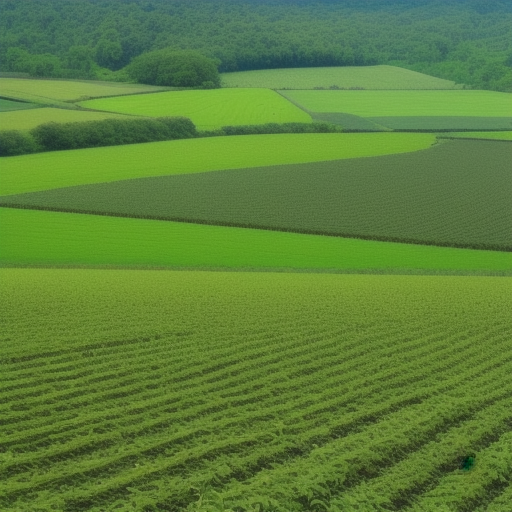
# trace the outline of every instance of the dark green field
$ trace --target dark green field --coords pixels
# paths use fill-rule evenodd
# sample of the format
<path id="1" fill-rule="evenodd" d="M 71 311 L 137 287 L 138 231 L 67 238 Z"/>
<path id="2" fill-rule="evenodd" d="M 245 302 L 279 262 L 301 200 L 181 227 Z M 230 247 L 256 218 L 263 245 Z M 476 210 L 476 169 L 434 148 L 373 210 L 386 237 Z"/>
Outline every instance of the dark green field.
<path id="1" fill-rule="evenodd" d="M 22 110 L 35 108 L 39 108 L 41 106 L 31 103 L 18 101 L 14 101 L 6 99 L 0 98 L 0 112 L 6 112 L 18 110 Z M 1 117 L 0 120 L 1 123 Z"/>
<path id="2" fill-rule="evenodd" d="M 512 181 L 510 175 L 512 143 L 493 141 L 455 140 L 412 153 L 336 161 L 288 165 L 138 179 L 21 194 L 0 198 L 0 205 L 5 206 L 224 225 L 378 240 L 498 250 L 512 250 Z"/>
<path id="3" fill-rule="evenodd" d="M 450 130 L 458 131 L 471 130 L 475 131 L 482 130 L 510 130 L 512 127 L 512 118 L 508 117 L 489 117 L 467 116 L 407 116 L 395 117 L 388 116 L 384 117 L 370 117 L 363 120 L 389 128 L 399 130 L 437 130 L 435 131 Z"/>

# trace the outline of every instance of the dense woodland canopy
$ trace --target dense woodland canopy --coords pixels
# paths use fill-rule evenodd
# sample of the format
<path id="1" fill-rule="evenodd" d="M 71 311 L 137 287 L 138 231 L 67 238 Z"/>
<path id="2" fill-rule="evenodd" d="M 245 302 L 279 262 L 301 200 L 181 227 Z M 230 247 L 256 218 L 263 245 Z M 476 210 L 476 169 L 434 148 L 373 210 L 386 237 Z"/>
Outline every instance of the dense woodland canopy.
<path id="1" fill-rule="evenodd" d="M 135 57 L 146 52 L 167 48 L 178 50 L 196 50 L 208 57 L 220 60 L 219 71 L 228 71 L 288 67 L 393 64 L 424 72 L 478 88 L 512 91 L 512 3 L 507 0 L 126 0 L 80 0 L 0 0 L 0 70 L 6 72 L 25 72 L 35 76 L 86 78 L 127 79 L 128 75 L 122 70 Z"/>

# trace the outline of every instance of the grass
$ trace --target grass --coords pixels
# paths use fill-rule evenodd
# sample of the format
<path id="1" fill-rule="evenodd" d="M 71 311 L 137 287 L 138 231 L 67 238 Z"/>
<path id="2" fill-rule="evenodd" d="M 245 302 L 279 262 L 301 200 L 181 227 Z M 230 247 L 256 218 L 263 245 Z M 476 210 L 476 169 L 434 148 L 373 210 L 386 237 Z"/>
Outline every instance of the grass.
<path id="1" fill-rule="evenodd" d="M 31 103 L 17 101 L 13 101 L 5 99 L 0 98 L 0 113 L 29 109 L 39 108 L 41 106 Z M 0 124 L 0 129 L 2 129 L 3 119 L 3 115 L 0 120 L 2 120 L 2 124 Z"/>
<path id="2" fill-rule="evenodd" d="M 334 85 L 341 88 L 360 87 L 367 89 L 453 89 L 461 86 L 456 86 L 455 82 L 434 77 L 398 67 L 385 65 L 372 66 L 321 67 L 309 68 L 295 68 L 260 70 L 226 73 L 221 74 L 222 83 L 224 87 L 257 87 L 276 89 L 313 89 L 317 87 L 328 88 Z"/>
<path id="3" fill-rule="evenodd" d="M 512 143 L 461 139 L 446 142 L 422 151 L 365 158 L 230 170 L 226 171 L 135 179 L 65 188 L 0 197 L 0 206 L 7 206 L 129 217 L 179 221 L 349 237 L 384 241 L 512 251 L 512 182 L 510 178 Z M 481 172 L 487 167 L 492 167 L 492 173 Z"/>
<path id="4" fill-rule="evenodd" d="M 463 132 L 453 132 L 443 133 L 437 134 L 443 138 L 473 138 L 482 139 L 505 140 L 512 140 L 512 131 L 482 132 L 465 131 Z"/>
<path id="5" fill-rule="evenodd" d="M 472 116 L 458 116 L 454 117 L 446 116 L 410 116 L 394 117 L 389 116 L 385 117 L 376 117 L 360 118 L 395 130 L 427 130 L 431 131 L 438 130 L 452 131 L 459 130 L 500 130 L 512 128 L 512 117 L 494 117 Z"/>
<path id="6" fill-rule="evenodd" d="M 218 137 L 161 142 L 45 153 L 4 158 L 0 175 L 0 195 L 6 195 L 76 185 L 143 177 L 201 172 L 237 168 L 351 158 L 415 151 L 429 147 L 437 140 L 433 134 L 377 134 L 291 134 Z"/>
<path id="7" fill-rule="evenodd" d="M 37 103 L 51 104 L 55 102 L 72 102 L 96 97 L 113 96 L 146 92 L 152 92 L 160 90 L 165 90 L 168 88 L 145 85 L 114 82 L 61 80 L 47 79 L 43 80 L 37 79 L 0 78 L 0 95 L 5 97 L 33 101 Z"/>
<path id="8" fill-rule="evenodd" d="M 512 96 L 508 93 L 474 90 L 416 91 L 371 91 L 280 91 L 283 95 L 309 111 L 318 112 L 341 112 L 366 117 L 436 116 L 447 116 L 512 117 Z"/>
<path id="9" fill-rule="evenodd" d="M 0 113 L 0 130 L 29 130 L 38 126 L 43 123 L 52 122 L 62 123 L 77 122 L 100 120 L 108 118 L 126 118 L 127 116 L 116 114 L 100 112 L 73 110 L 47 107 L 28 110 L 7 112 Z"/>
<path id="10" fill-rule="evenodd" d="M 512 470 L 509 459 L 512 379 L 510 355 L 512 294 L 510 277 L 313 275 L 209 272 L 160 272 L 109 270 L 0 269 L 0 303 L 2 358 L 0 363 L 2 423 L 2 479 L 0 483 L 0 509 L 7 511 L 51 510 L 99 512 L 103 510 L 241 510 L 264 500 L 277 512 L 312 510 L 319 501 L 336 510 L 389 510 L 445 510 L 446 496 L 452 510 L 465 510 L 469 494 L 473 511 L 484 512 L 494 497 L 506 491 Z M 469 473 L 459 470 L 461 454 L 475 453 L 476 465 Z"/>
<path id="11" fill-rule="evenodd" d="M 178 91 L 149 95 L 141 95 L 88 101 L 79 103 L 85 107 L 107 111 L 148 116 L 184 116 L 190 118 L 198 128 L 203 130 L 219 128 L 223 126 L 274 123 L 299 122 L 311 122 L 311 117 L 301 109 L 295 106 L 273 91 L 266 89 L 216 89 L 207 90 Z"/>
<path id="12" fill-rule="evenodd" d="M 0 208 L 0 263 L 28 265 L 88 265 L 190 267 L 293 269 L 391 270 L 408 271 L 417 269 L 435 271 L 471 271 L 512 272 L 512 253 L 474 250 L 372 241 L 228 227 L 54 212 Z"/>

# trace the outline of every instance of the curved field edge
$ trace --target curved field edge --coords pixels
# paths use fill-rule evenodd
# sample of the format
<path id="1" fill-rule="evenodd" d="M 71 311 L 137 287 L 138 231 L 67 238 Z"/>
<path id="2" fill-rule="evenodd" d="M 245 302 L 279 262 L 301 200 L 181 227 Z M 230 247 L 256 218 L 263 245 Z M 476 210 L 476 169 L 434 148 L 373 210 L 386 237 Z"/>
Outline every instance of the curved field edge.
<path id="1" fill-rule="evenodd" d="M 221 126 L 296 122 L 311 123 L 310 115 L 274 91 L 262 88 L 256 89 L 245 88 L 243 89 L 222 89 L 178 91 L 150 94 L 118 97 L 80 102 L 80 106 L 97 110 L 147 116 L 182 116 L 190 118 L 199 129 L 208 130 L 221 128 Z"/>
<path id="2" fill-rule="evenodd" d="M 80 266 L 95 265 L 160 267 L 213 268 L 326 271 L 363 271 L 412 273 L 425 271 L 429 272 L 512 273 L 512 253 L 414 245 L 250 229 L 79 214 L 0 208 L 0 265 L 43 265 Z"/>
<path id="3" fill-rule="evenodd" d="M 5 195 L 44 190 L 76 185 L 116 181 L 126 179 L 181 174 L 294 163 L 303 163 L 418 151 L 427 148 L 436 143 L 435 134 L 374 133 L 364 134 L 337 134 L 300 134 L 254 135 L 192 139 L 43 153 L 3 158 L 0 176 L 0 194 Z"/>
<path id="4" fill-rule="evenodd" d="M 365 89 L 453 89 L 463 87 L 455 85 L 455 82 L 394 66 L 384 65 L 375 66 L 350 66 L 274 69 L 234 72 L 221 74 L 222 87 L 262 87 L 274 89 L 313 89 L 317 87 L 328 88 L 334 86 L 340 88 L 361 87 Z"/>
<path id="5" fill-rule="evenodd" d="M 497 278 L 399 276 L 241 275 L 222 273 L 4 269 L 0 271 L 4 291 L 0 296 L 3 353 L 1 406 L 5 428 L 2 506 L 6 510 L 104 510 L 115 501 L 126 509 L 136 499 L 157 510 L 197 510 L 200 497 L 189 488 L 214 488 L 230 505 L 251 511 L 247 498 L 274 500 L 265 510 L 314 510 L 313 497 L 334 505 L 337 500 L 351 497 L 368 511 L 383 503 L 376 492 L 364 494 L 369 485 L 384 492 L 399 511 L 434 487 L 444 491 L 452 474 L 460 488 L 464 480 L 472 495 L 510 475 L 510 459 L 496 451 L 511 437 L 502 435 L 509 427 L 511 305 L 510 280 Z M 466 476 L 458 470 L 461 455 L 475 451 L 478 466 Z M 472 507 L 485 504 L 488 498 L 480 498 Z"/>

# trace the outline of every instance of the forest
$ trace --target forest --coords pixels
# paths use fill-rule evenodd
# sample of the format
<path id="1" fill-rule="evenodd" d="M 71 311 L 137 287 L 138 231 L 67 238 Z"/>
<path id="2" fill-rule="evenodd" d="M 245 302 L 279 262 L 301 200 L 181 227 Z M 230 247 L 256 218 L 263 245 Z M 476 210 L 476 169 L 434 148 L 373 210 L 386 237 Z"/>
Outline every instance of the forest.
<path id="1" fill-rule="evenodd" d="M 410 69 L 465 84 L 470 88 L 512 92 L 512 4 L 504 0 L 357 0 L 332 1 L 284 0 L 86 0 L 79 2 L 68 0 L 24 1 L 0 0 L 0 72 L 33 76 L 128 81 L 133 80 L 125 68 L 136 57 L 155 50 L 195 51 L 217 63 L 220 72 L 281 68 L 336 66 L 360 66 L 387 64 Z"/>

